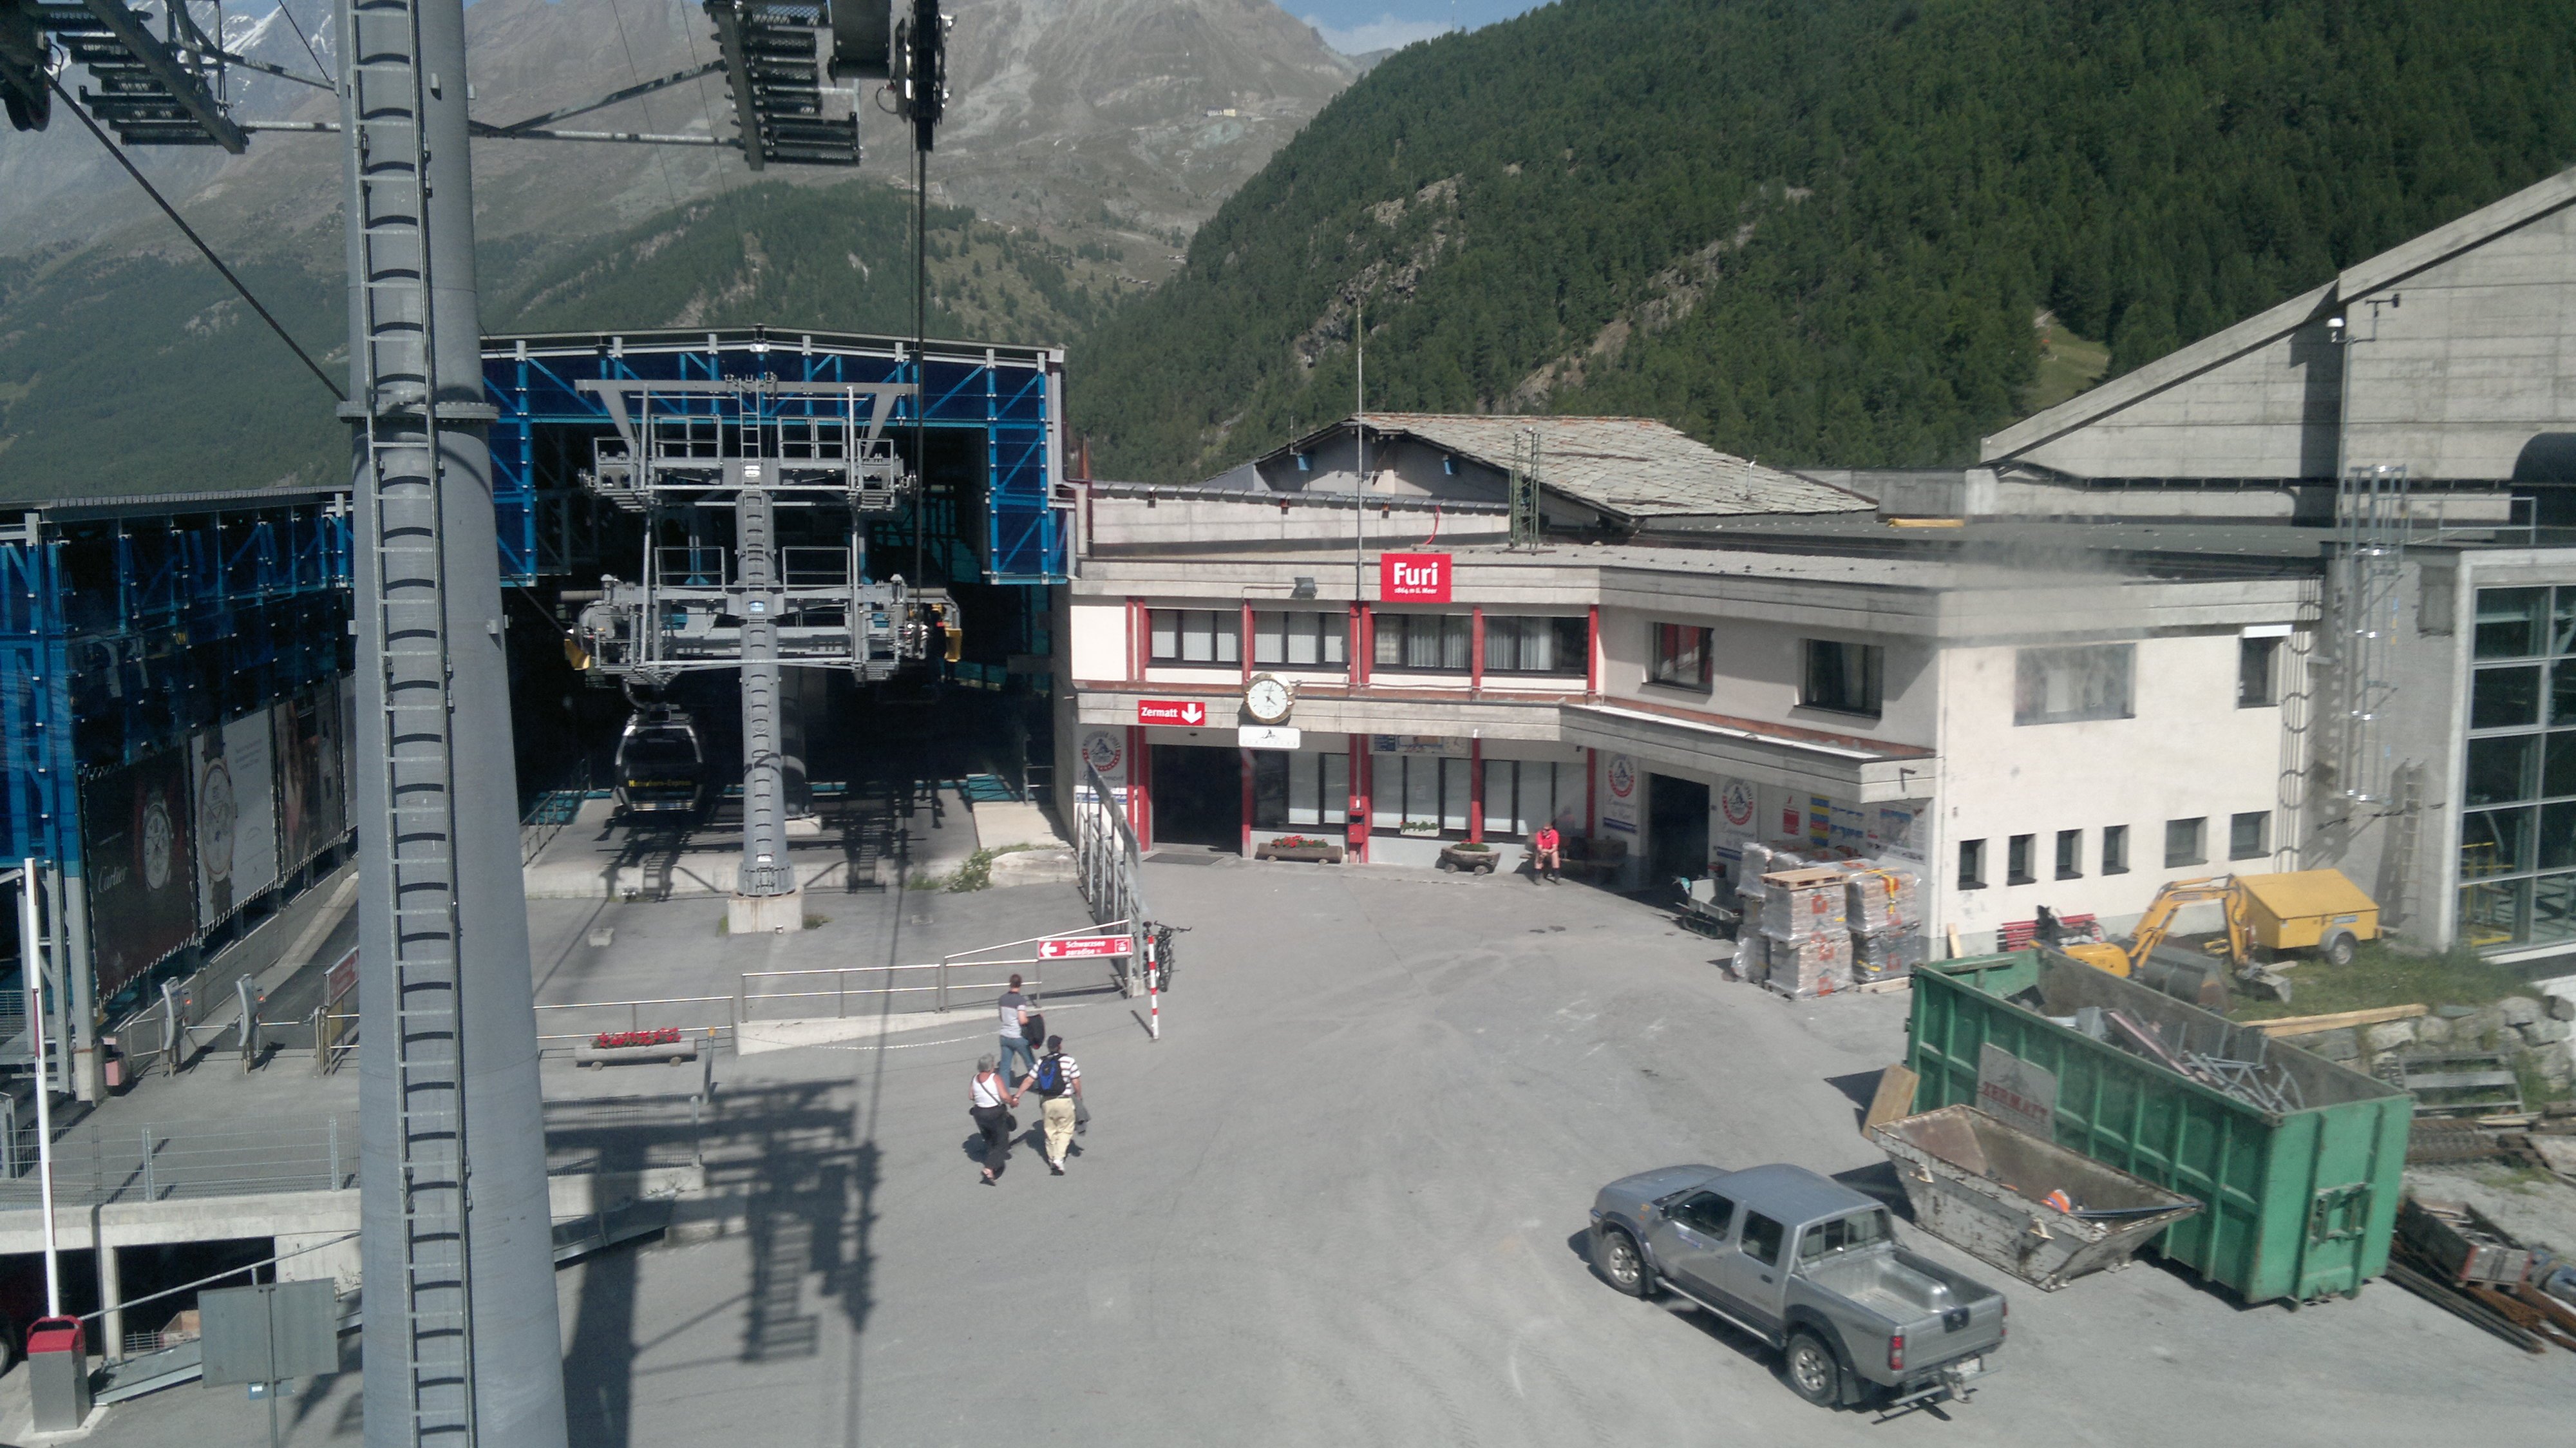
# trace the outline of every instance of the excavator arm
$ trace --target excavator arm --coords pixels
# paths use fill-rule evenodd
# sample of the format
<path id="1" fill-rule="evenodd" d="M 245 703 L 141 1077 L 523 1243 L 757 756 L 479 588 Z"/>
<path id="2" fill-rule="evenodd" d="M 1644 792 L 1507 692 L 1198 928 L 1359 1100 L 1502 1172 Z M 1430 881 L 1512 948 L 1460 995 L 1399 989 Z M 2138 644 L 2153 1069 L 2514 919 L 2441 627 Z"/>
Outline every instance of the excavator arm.
<path id="1" fill-rule="evenodd" d="M 2162 887 L 2138 923 L 2126 952 L 2133 965 L 2148 958 L 2165 940 L 2177 912 L 2184 906 L 2211 901 L 2222 903 L 2233 960 L 2240 963 L 2246 959 L 2249 945 L 2244 912 L 2231 876 L 2169 882 Z"/>

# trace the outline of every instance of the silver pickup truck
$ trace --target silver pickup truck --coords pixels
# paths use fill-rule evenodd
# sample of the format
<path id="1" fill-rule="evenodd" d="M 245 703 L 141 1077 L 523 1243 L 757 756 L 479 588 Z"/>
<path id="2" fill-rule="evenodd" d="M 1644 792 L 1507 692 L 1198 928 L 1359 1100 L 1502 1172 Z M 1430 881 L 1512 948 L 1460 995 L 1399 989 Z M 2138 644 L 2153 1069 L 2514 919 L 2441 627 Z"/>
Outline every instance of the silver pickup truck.
<path id="1" fill-rule="evenodd" d="M 1990 1371 L 2007 1329 L 2003 1295 L 1897 1246 L 1887 1208 L 1859 1192 L 1799 1166 L 1769 1165 L 1734 1171 L 1694 1164 L 1623 1177 L 1599 1190 L 1592 1213 L 1594 1264 L 1615 1288 L 1642 1299 L 1668 1288 L 1757 1336 L 1784 1354 L 1787 1383 L 1801 1396 L 1819 1405 L 1898 1404 L 1966 1396 L 1971 1382 Z"/>

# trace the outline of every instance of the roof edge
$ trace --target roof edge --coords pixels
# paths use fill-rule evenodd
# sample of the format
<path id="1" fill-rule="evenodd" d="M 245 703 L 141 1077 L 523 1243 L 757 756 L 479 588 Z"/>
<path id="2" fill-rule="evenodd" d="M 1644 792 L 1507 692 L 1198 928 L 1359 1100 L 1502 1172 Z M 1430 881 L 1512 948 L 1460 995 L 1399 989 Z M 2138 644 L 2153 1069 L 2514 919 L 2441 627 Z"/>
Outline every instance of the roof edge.
<path id="1" fill-rule="evenodd" d="M 2570 168 L 2343 270 L 2337 279 L 2338 297 L 2348 301 L 2395 282 L 2576 202 L 2576 168 Z"/>

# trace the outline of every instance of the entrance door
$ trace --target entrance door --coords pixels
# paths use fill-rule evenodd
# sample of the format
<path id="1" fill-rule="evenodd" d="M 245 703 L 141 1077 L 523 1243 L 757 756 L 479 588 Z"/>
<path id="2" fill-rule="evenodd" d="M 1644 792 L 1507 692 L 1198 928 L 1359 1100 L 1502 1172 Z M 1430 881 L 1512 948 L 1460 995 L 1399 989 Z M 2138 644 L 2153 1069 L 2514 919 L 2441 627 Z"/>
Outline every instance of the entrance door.
<path id="1" fill-rule="evenodd" d="M 1674 878 L 1697 879 L 1707 872 L 1709 833 L 1710 791 L 1705 783 L 1654 774 L 1649 774 L 1648 885 L 1657 887 Z"/>
<path id="2" fill-rule="evenodd" d="M 1150 762 L 1154 845 L 1198 845 L 1239 852 L 1242 838 L 1242 763 L 1239 749 L 1153 744 Z"/>

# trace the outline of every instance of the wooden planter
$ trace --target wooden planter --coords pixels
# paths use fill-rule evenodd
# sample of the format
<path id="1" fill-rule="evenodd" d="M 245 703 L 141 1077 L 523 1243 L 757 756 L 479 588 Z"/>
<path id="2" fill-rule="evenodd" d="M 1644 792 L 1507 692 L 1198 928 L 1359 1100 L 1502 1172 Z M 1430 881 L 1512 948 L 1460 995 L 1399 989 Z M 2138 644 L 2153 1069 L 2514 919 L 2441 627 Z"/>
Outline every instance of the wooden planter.
<path id="1" fill-rule="evenodd" d="M 1254 858 L 1262 860 L 1281 860 L 1339 864 L 1344 861 L 1345 851 L 1343 846 L 1329 843 L 1297 846 L 1285 846 L 1270 841 L 1256 846 Z"/>
<path id="2" fill-rule="evenodd" d="M 1458 845 L 1447 845 L 1442 849 L 1438 863 L 1442 870 L 1489 874 L 1498 868 L 1500 852 L 1493 849 L 1471 850 Z"/>
<path id="3" fill-rule="evenodd" d="M 701 1045 L 696 1037 L 684 1036 L 680 1041 L 651 1045 L 600 1047 L 587 1042 L 576 1043 L 573 1056 L 577 1065 L 597 1069 L 612 1064 L 635 1064 L 661 1062 L 676 1064 L 697 1059 Z"/>

